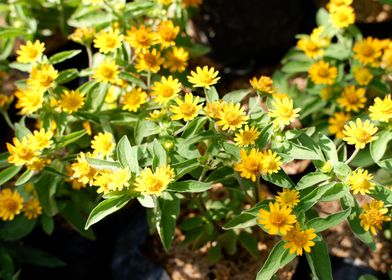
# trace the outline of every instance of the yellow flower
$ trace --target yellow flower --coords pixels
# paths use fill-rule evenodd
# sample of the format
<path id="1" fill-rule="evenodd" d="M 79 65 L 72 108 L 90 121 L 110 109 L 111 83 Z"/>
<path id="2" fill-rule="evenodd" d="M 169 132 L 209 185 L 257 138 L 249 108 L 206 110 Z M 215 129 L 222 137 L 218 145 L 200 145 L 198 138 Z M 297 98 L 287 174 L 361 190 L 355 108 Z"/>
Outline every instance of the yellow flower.
<path id="1" fill-rule="evenodd" d="M 42 107 L 44 99 L 44 91 L 34 88 L 27 88 L 29 89 L 21 90 L 17 90 L 15 94 L 18 100 L 15 106 L 17 109 L 21 109 L 20 113 L 23 115 L 27 115 L 32 114 Z"/>
<path id="2" fill-rule="evenodd" d="M 262 209 L 259 210 L 258 219 L 259 217 L 258 223 L 262 225 L 269 234 L 274 235 L 280 234 L 285 235 L 291 230 L 296 222 L 296 216 L 292 214 L 292 209 L 288 207 L 284 206 L 281 207 L 278 203 L 274 203 L 270 202 L 269 205 L 269 211 Z"/>
<path id="3" fill-rule="evenodd" d="M 166 48 L 175 45 L 174 39 L 176 38 L 180 30 L 180 26 L 174 26 L 173 22 L 171 20 L 161 21 L 160 23 L 157 27 L 158 41 L 161 45 L 162 48 Z"/>
<path id="4" fill-rule="evenodd" d="M 147 97 L 148 97 L 147 93 L 140 88 L 138 88 L 134 87 L 131 92 L 127 92 L 124 96 L 122 100 L 123 107 L 122 108 L 123 110 L 127 110 L 132 112 L 136 112 L 140 107 L 142 105 L 146 103 L 147 101 Z"/>
<path id="5" fill-rule="evenodd" d="M 107 83 L 111 83 L 113 84 L 117 82 L 119 72 L 119 68 L 116 64 L 114 60 L 109 59 L 100 63 L 94 70 L 93 78 L 96 79 L 100 82 Z"/>
<path id="6" fill-rule="evenodd" d="M 24 215 L 30 220 L 35 219 L 40 215 L 42 214 L 42 207 L 41 207 L 38 199 L 36 198 L 30 198 L 29 200 L 24 203 L 23 208 Z"/>
<path id="7" fill-rule="evenodd" d="M 339 29 L 342 29 L 347 27 L 355 23 L 355 13 L 353 8 L 349 6 L 339 6 L 341 7 L 337 7 L 332 10 L 330 15 L 331 21 L 333 26 Z"/>
<path id="8" fill-rule="evenodd" d="M 168 78 L 164 77 L 163 76 L 159 82 L 155 82 L 153 86 L 152 85 L 152 90 L 151 94 L 154 98 L 155 97 L 154 101 L 160 104 L 164 104 L 171 100 L 171 99 L 176 98 L 178 94 L 181 90 L 181 83 L 177 80 L 179 79 L 174 79 L 172 78 L 174 77 L 170 76 Z"/>
<path id="9" fill-rule="evenodd" d="M 53 65 L 48 64 L 44 64 L 37 67 L 33 67 L 28 80 L 27 81 L 28 85 L 29 85 L 34 88 L 40 89 L 40 90 L 44 91 L 53 86 L 55 80 L 58 76 L 58 71 L 54 69 Z"/>
<path id="10" fill-rule="evenodd" d="M 328 127 L 331 134 L 335 134 L 336 138 L 342 139 L 346 136 L 343 133 L 344 126 L 345 126 L 347 122 L 351 119 L 351 115 L 343 112 L 335 112 L 334 115 L 330 117 L 328 121 L 329 125 Z"/>
<path id="11" fill-rule="evenodd" d="M 281 168 L 282 162 L 280 162 L 280 156 L 278 156 L 276 152 L 272 152 L 271 150 L 266 150 L 262 152 L 261 165 L 261 173 L 264 174 L 268 174 L 277 173 Z"/>
<path id="12" fill-rule="evenodd" d="M 135 191 L 141 192 L 143 194 L 153 194 L 159 196 L 166 189 L 169 184 L 173 179 L 171 170 L 170 166 L 162 166 L 157 168 L 154 173 L 150 168 L 145 168 L 136 179 L 135 187 Z"/>
<path id="13" fill-rule="evenodd" d="M 213 119 L 215 119 L 219 118 L 223 108 L 224 104 L 226 104 L 224 101 L 220 100 L 216 101 L 207 103 L 204 109 L 204 111 L 206 114 L 208 116 Z"/>
<path id="14" fill-rule="evenodd" d="M 350 187 L 354 194 L 358 194 L 359 193 L 363 195 L 370 193 L 370 191 L 374 189 L 375 184 L 369 181 L 373 179 L 373 175 L 368 173 L 368 171 L 361 168 L 356 169 L 358 170 L 352 172 L 351 174 L 347 176 L 347 185 L 350 186 Z"/>
<path id="15" fill-rule="evenodd" d="M 276 127 L 284 127 L 285 125 L 289 125 L 292 122 L 299 116 L 300 108 L 294 108 L 293 101 L 292 99 L 288 98 L 284 98 L 280 99 L 274 99 L 272 102 L 272 109 L 270 109 L 268 115 L 272 118 L 274 118 L 273 122 Z"/>
<path id="16" fill-rule="evenodd" d="M 14 99 L 15 98 L 11 95 L 8 95 L 0 93 L 0 111 L 4 109 L 7 109 L 10 104 L 11 104 Z"/>
<path id="17" fill-rule="evenodd" d="M 94 43 L 94 47 L 100 50 L 98 51 L 105 54 L 106 54 L 110 52 L 113 52 L 121 46 L 121 42 L 123 41 L 124 37 L 117 28 L 116 30 L 111 30 L 107 31 L 103 30 L 96 34 L 95 36 Z"/>
<path id="18" fill-rule="evenodd" d="M 83 128 L 86 130 L 87 134 L 91 136 L 92 134 L 91 123 L 88 121 L 86 121 L 82 123 Z"/>
<path id="19" fill-rule="evenodd" d="M 369 69 L 365 67 L 358 67 L 360 68 L 355 68 L 353 71 L 355 79 L 359 85 L 364 86 L 368 85 L 371 81 L 373 78 L 373 76 Z"/>
<path id="20" fill-rule="evenodd" d="M 51 139 L 53 136 L 53 132 L 49 130 L 50 131 L 46 131 L 42 128 L 43 129 L 33 131 L 33 134 L 27 136 L 27 139 L 31 148 L 35 150 L 43 150 L 41 149 L 49 148 L 53 142 Z"/>
<path id="21" fill-rule="evenodd" d="M 312 81 L 316 84 L 323 84 L 330 85 L 334 84 L 335 81 L 337 76 L 337 68 L 324 61 L 320 60 L 322 61 L 315 63 L 309 68 L 308 72 Z"/>
<path id="22" fill-rule="evenodd" d="M 382 60 L 381 67 L 389 71 L 391 71 L 392 69 L 392 47 L 391 47 L 385 51 L 382 57 Z"/>
<path id="23" fill-rule="evenodd" d="M 247 124 L 244 129 L 240 129 L 238 134 L 236 132 L 234 140 L 236 144 L 236 145 L 246 147 L 250 145 L 254 145 L 256 141 L 260 135 L 261 132 L 256 128 L 254 127 L 249 128 L 249 127 Z"/>
<path id="24" fill-rule="evenodd" d="M 377 121 L 385 122 L 389 122 L 390 119 L 392 119 L 392 105 L 391 94 L 387 94 L 383 100 L 379 97 L 375 98 L 374 103 L 373 105 L 369 107 L 370 114 L 369 115 L 372 120 Z"/>
<path id="25" fill-rule="evenodd" d="M 63 94 L 62 93 L 61 98 L 59 101 L 59 105 L 65 113 L 66 112 L 72 114 L 72 113 L 77 111 L 81 108 L 82 108 L 84 104 L 85 94 L 77 91 L 71 90 L 72 91 L 65 90 Z"/>
<path id="26" fill-rule="evenodd" d="M 240 173 L 240 176 L 247 179 L 251 179 L 254 183 L 256 180 L 256 178 L 260 173 L 262 169 L 262 161 L 263 153 L 253 148 L 252 148 L 249 154 L 247 154 L 245 149 L 241 149 L 240 153 L 241 157 L 241 161 L 235 164 L 234 165 L 234 170 Z"/>
<path id="27" fill-rule="evenodd" d="M 271 94 L 275 92 L 275 89 L 273 85 L 273 80 L 269 77 L 265 76 L 261 76 L 258 80 L 256 77 L 254 77 L 250 80 L 249 81 L 251 85 L 253 88 L 254 89 L 261 92 Z"/>
<path id="28" fill-rule="evenodd" d="M 104 0 L 84 0 L 82 1 L 84 5 L 85 3 L 86 5 L 91 4 L 94 6 L 100 4 L 104 3 Z"/>
<path id="29" fill-rule="evenodd" d="M 216 124 L 224 130 L 234 130 L 241 127 L 243 125 L 244 125 L 249 118 L 244 111 L 244 109 L 238 102 L 235 106 L 233 102 L 228 103 L 230 104 L 224 103 L 223 105 L 220 113 L 219 120 Z"/>
<path id="30" fill-rule="evenodd" d="M 324 101 L 328 101 L 331 98 L 332 92 L 333 91 L 331 87 L 325 87 L 320 90 L 320 96 Z"/>
<path id="31" fill-rule="evenodd" d="M 194 97 L 191 93 L 186 93 L 184 101 L 179 98 L 176 98 L 175 101 L 177 105 L 173 105 L 170 107 L 170 111 L 175 115 L 170 116 L 172 120 L 178 120 L 183 119 L 184 121 L 188 121 L 192 120 L 197 116 L 199 111 L 202 109 L 202 105 L 197 105 L 199 98 L 198 96 Z"/>
<path id="32" fill-rule="evenodd" d="M 382 228 L 382 224 L 387 221 L 391 221 L 391 217 L 386 215 L 388 211 L 388 209 L 384 207 L 384 202 L 382 201 L 372 200 L 369 204 L 365 204 L 362 206 L 364 210 L 359 216 L 360 221 L 360 225 L 367 231 L 371 231 L 373 235 L 377 235 L 376 228 L 377 228 L 381 230 Z"/>
<path id="33" fill-rule="evenodd" d="M 303 254 L 303 250 L 308 253 L 312 252 L 311 251 L 310 247 L 314 246 L 315 244 L 312 240 L 316 238 L 315 230 L 312 228 L 305 230 L 301 230 L 300 227 L 299 223 L 296 223 L 295 227 L 292 228 L 287 234 L 283 236 L 283 240 L 287 242 L 284 244 L 284 248 L 289 249 L 291 254 L 296 254 L 301 256 Z"/>
<path id="34" fill-rule="evenodd" d="M 16 191 L 17 190 L 13 191 L 10 189 L 4 189 L 0 190 L 0 218 L 4 221 L 8 221 L 6 220 L 12 221 L 16 215 L 20 214 L 21 211 L 23 207 L 23 199 L 21 195 Z"/>
<path id="35" fill-rule="evenodd" d="M 280 204 L 278 205 L 285 206 L 286 206 L 290 208 L 294 208 L 300 201 L 299 197 L 300 197 L 299 193 L 298 191 L 294 189 L 290 189 L 284 188 L 282 192 L 278 192 L 278 196 L 275 197 L 276 202 Z"/>
<path id="36" fill-rule="evenodd" d="M 328 161 L 326 163 L 325 161 L 320 169 L 323 173 L 327 173 L 331 172 L 333 168 L 332 164 Z"/>
<path id="37" fill-rule="evenodd" d="M 95 157 L 90 153 L 88 152 L 86 153 L 80 152 L 77 158 L 77 162 L 72 163 L 71 167 L 72 173 L 73 171 L 72 178 L 85 185 L 89 184 L 91 187 L 93 184 L 94 178 L 97 173 L 96 169 L 90 166 L 86 159 L 86 157 L 91 158 Z"/>
<path id="38" fill-rule="evenodd" d="M 148 72 L 157 73 L 160 69 L 161 65 L 163 64 L 164 60 L 161 56 L 161 53 L 155 49 L 151 50 L 146 50 L 142 52 L 139 53 L 136 59 L 136 63 L 135 68 L 136 68 L 138 72 L 146 71 Z"/>
<path id="39" fill-rule="evenodd" d="M 51 163 L 51 161 L 52 160 L 39 157 L 35 157 L 30 163 L 26 163 L 26 168 L 29 170 L 31 170 L 38 173 L 38 172 L 42 171 L 43 168 L 47 165 Z"/>
<path id="40" fill-rule="evenodd" d="M 100 172 L 95 176 L 94 185 L 99 186 L 97 193 L 103 193 L 105 194 L 111 191 L 116 191 L 114 190 L 122 191 L 124 188 L 129 186 L 129 181 L 131 177 L 131 173 L 130 173 L 128 168 L 122 168 L 114 171 L 110 170 L 105 170 Z"/>
<path id="41" fill-rule="evenodd" d="M 298 49 L 302 50 L 305 54 L 307 56 L 310 58 L 315 59 L 322 57 L 324 53 L 324 51 L 317 42 L 313 40 L 310 38 L 301 38 L 297 43 L 297 45 Z"/>
<path id="42" fill-rule="evenodd" d="M 171 72 L 183 72 L 186 68 L 188 64 L 189 56 L 189 54 L 184 48 L 180 47 L 173 47 L 171 51 L 167 52 L 165 57 L 166 59 L 163 65 L 165 69 L 166 67 Z"/>
<path id="43" fill-rule="evenodd" d="M 154 110 L 151 112 L 149 114 L 150 117 L 146 118 L 147 120 L 154 121 L 158 120 L 162 118 L 166 115 L 166 110 L 164 109 L 160 109 L 162 110 Z"/>
<path id="44" fill-rule="evenodd" d="M 216 84 L 216 82 L 221 78 L 216 76 L 220 73 L 213 68 L 214 67 L 208 68 L 208 66 L 204 66 L 203 68 L 199 67 L 196 68 L 196 72 L 192 71 L 191 72 L 191 73 L 187 78 L 190 83 L 193 84 L 193 87 L 202 87 L 208 89 L 211 87 L 209 86 Z"/>
<path id="45" fill-rule="evenodd" d="M 126 43 L 127 41 L 130 45 L 130 46 L 134 48 L 135 52 L 138 53 L 141 51 L 147 50 L 152 45 L 156 44 L 157 40 L 157 36 L 153 31 L 152 33 L 151 28 L 142 25 L 138 28 L 137 29 L 134 25 L 130 30 L 127 31 L 127 36 L 125 37 Z"/>
<path id="46" fill-rule="evenodd" d="M 345 86 L 343 92 L 339 98 L 337 99 L 337 103 L 347 111 L 347 112 L 354 111 L 356 112 L 365 107 L 365 102 L 366 104 L 367 99 L 365 95 L 366 91 L 364 88 L 357 88 L 353 85 L 349 85 L 351 86 Z"/>
<path id="47" fill-rule="evenodd" d="M 94 36 L 94 32 L 95 32 L 94 28 L 84 27 L 78 27 L 80 28 L 76 28 L 73 33 L 68 36 L 69 39 L 80 44 L 89 44 L 93 38 Z"/>
<path id="48" fill-rule="evenodd" d="M 329 38 L 325 31 L 325 27 L 324 26 L 320 26 L 318 27 L 313 29 L 312 34 L 311 32 L 310 38 L 313 42 L 317 43 L 318 46 L 322 48 L 324 48 L 330 45 L 331 38 Z"/>
<path id="49" fill-rule="evenodd" d="M 173 0 L 157 0 L 157 2 L 163 5 L 168 5 L 172 4 Z"/>
<path id="50" fill-rule="evenodd" d="M 94 136 L 94 138 L 91 142 L 91 147 L 94 151 L 93 155 L 97 155 L 99 154 L 103 156 L 106 156 L 111 154 L 115 147 L 114 139 L 112 134 L 108 132 L 102 133 L 101 132 L 97 134 L 99 135 Z"/>
<path id="51" fill-rule="evenodd" d="M 350 6 L 352 4 L 353 0 L 330 0 L 328 4 L 327 5 L 327 9 L 331 11 L 332 10 L 336 8 L 338 8 L 342 6 Z"/>
<path id="52" fill-rule="evenodd" d="M 187 8 L 191 7 L 196 8 L 202 4 L 203 0 L 182 0 L 182 2 L 185 8 Z"/>
<path id="53" fill-rule="evenodd" d="M 17 61 L 21 63 L 32 63 L 38 61 L 42 55 L 45 50 L 45 45 L 38 40 L 37 40 L 33 43 L 29 40 L 25 45 L 21 45 L 19 49 L 16 52 L 18 56 L 17 57 Z"/>
<path id="54" fill-rule="evenodd" d="M 370 37 L 368 37 L 364 39 L 363 40 L 356 43 L 353 48 L 354 54 L 354 58 L 358 60 L 360 62 L 365 65 L 368 65 L 376 67 L 380 64 L 380 60 L 382 53 L 382 46 L 380 40 Z"/>
<path id="55" fill-rule="evenodd" d="M 363 124 L 361 119 L 357 118 L 355 123 L 351 120 L 347 126 L 345 124 L 343 134 L 347 136 L 342 139 L 351 145 L 355 145 L 355 149 L 362 149 L 367 145 L 365 144 L 372 142 L 379 137 L 373 135 L 377 132 L 378 128 L 373 125 L 368 119 Z"/>
<path id="56" fill-rule="evenodd" d="M 39 155 L 39 151 L 33 148 L 27 138 L 23 138 L 21 142 L 16 138 L 13 138 L 13 141 L 14 145 L 10 144 L 11 143 L 6 143 L 7 149 L 10 154 L 8 158 L 8 162 L 13 164 L 17 166 L 20 166 L 26 164 L 32 163 L 35 158 Z"/>

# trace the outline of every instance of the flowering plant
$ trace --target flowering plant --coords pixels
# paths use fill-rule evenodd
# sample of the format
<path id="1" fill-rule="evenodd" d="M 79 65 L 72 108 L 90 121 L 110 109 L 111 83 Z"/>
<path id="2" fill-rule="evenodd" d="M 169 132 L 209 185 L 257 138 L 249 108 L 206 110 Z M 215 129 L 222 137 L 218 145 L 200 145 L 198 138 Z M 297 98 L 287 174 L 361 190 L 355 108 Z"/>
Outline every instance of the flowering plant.
<path id="1" fill-rule="evenodd" d="M 391 192 L 391 159 L 387 148 L 392 136 L 390 121 L 392 117 L 389 85 L 385 78 L 391 67 L 392 43 L 371 38 L 363 39 L 353 24 L 355 16 L 348 1 L 333 1 L 318 13 L 319 27 L 309 36 L 301 35 L 297 47 L 286 56 L 283 68 L 271 78 L 263 76 L 250 79 L 250 88 L 219 95 L 215 87 L 220 79 L 219 71 L 209 66 L 198 67 L 187 73 L 189 56 L 200 55 L 205 49 L 193 43 L 186 32 L 187 15 L 200 1 L 161 1 L 156 2 L 90 1 L 79 5 L 67 21 L 75 29 L 68 37 L 82 46 L 84 50 L 69 50 L 48 56 L 44 54 L 45 45 L 38 40 L 27 41 L 17 49 L 17 60 L 8 66 L 28 73 L 27 79 L 17 81 L 16 106 L 22 117 L 17 123 L 10 122 L 7 111 L 12 99 L 2 94 L 2 113 L 15 131 L 14 143 L 7 143 L 8 152 L 1 154 L 0 193 L 0 214 L 3 240 L 17 239 L 26 235 L 36 226 L 41 226 L 49 235 L 53 230 L 53 216 L 60 214 L 79 232 L 88 238 L 94 238 L 91 226 L 134 200 L 147 208 L 150 228 L 158 233 L 165 250 L 171 246 L 178 218 L 180 228 L 186 235 L 185 243 L 198 248 L 208 243 L 210 260 L 215 261 L 225 254 L 235 254 L 238 244 L 255 257 L 259 257 L 258 240 L 269 234 L 279 238 L 256 278 L 269 280 L 278 270 L 299 255 L 305 254 L 314 275 L 321 279 L 332 279 L 328 250 L 320 232 L 347 220 L 356 236 L 375 250 L 373 237 L 385 222 L 390 221 Z M 295 160 L 310 160 L 314 170 L 295 182 L 284 172 L 284 166 Z M 340 201 L 342 211 L 323 217 L 313 210 L 317 202 Z M 87 57 L 88 65 L 83 69 L 72 68 L 59 71 L 56 67 L 59 63 L 83 55 Z M 292 76 L 307 72 L 309 76 L 305 89 L 291 84 Z M 273 199 L 262 194 L 262 185 L 280 189 Z M 369 202 L 360 206 L 356 198 L 358 194 L 369 197 Z M 218 190 L 224 192 L 223 199 L 212 196 Z M 36 120 L 36 128 L 26 125 L 28 120 Z M 367 98 L 374 101 L 366 107 Z"/>

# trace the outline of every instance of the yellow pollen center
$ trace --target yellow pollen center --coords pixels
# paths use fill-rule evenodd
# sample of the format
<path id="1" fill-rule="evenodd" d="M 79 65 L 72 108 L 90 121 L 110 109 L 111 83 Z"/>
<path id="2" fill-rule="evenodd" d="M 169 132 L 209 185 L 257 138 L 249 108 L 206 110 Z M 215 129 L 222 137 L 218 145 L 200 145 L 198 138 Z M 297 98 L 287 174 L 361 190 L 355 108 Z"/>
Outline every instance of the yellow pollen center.
<path id="1" fill-rule="evenodd" d="M 363 129 L 359 129 L 357 133 L 357 138 L 361 143 L 365 143 L 369 142 L 372 136 L 371 135 L 371 134 Z"/>
<path id="2" fill-rule="evenodd" d="M 275 226 L 280 227 L 284 225 L 285 223 L 285 215 L 279 212 L 274 212 L 270 214 L 270 222 Z"/>
<path id="3" fill-rule="evenodd" d="M 193 104 L 186 103 L 182 103 L 180 106 L 180 109 L 181 113 L 185 115 L 185 116 L 189 116 L 193 115 L 196 111 L 195 105 L 194 107 Z"/>
<path id="4" fill-rule="evenodd" d="M 317 72 L 317 73 L 320 77 L 325 78 L 329 76 L 329 73 L 328 68 L 320 67 Z"/>
<path id="5" fill-rule="evenodd" d="M 4 207 L 9 211 L 12 212 L 16 212 L 18 210 L 18 206 L 19 206 L 17 202 L 15 200 L 11 199 L 6 199 L 3 203 Z"/>

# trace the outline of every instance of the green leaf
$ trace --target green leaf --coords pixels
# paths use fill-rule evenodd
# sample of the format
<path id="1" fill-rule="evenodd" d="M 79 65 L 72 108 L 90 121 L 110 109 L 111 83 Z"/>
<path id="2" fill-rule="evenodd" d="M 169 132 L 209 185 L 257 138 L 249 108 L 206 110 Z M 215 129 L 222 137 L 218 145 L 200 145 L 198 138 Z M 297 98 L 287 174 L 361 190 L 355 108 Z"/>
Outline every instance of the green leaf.
<path id="1" fill-rule="evenodd" d="M 17 180 L 15 183 L 16 186 L 22 185 L 28 182 L 35 173 L 33 170 L 29 170 L 27 169 Z"/>
<path id="2" fill-rule="evenodd" d="M 378 278 L 376 276 L 368 274 L 364 274 L 366 275 L 362 275 L 357 279 L 360 280 L 378 280 Z M 389 5 L 392 5 L 392 1 L 391 4 Z"/>
<path id="3" fill-rule="evenodd" d="M 227 230 L 232 229 L 239 229 L 251 227 L 257 224 L 256 217 L 258 214 L 260 209 L 268 209 L 269 201 L 265 200 L 265 201 L 260 202 L 250 209 L 245 211 L 243 211 L 239 214 L 226 223 L 223 227 L 223 229 Z"/>
<path id="4" fill-rule="evenodd" d="M 5 169 L 0 172 L 0 185 L 3 185 L 10 180 L 16 175 L 17 175 L 22 168 L 24 166 L 17 166 L 13 165 Z"/>
<path id="5" fill-rule="evenodd" d="M 261 175 L 263 179 L 276 185 L 285 188 L 292 188 L 294 185 L 293 181 L 291 180 L 283 170 L 279 170 L 278 173 L 274 173 L 265 175 Z"/>
<path id="6" fill-rule="evenodd" d="M 130 201 L 132 197 L 128 195 L 123 195 L 115 197 L 105 200 L 101 201 L 91 212 L 88 218 L 84 228 L 87 229 L 107 216 L 119 210 L 123 207 Z"/>
<path id="7" fill-rule="evenodd" d="M 255 144 L 256 147 L 260 149 L 264 148 L 267 145 L 271 138 L 273 134 L 273 124 L 271 123 L 262 129 L 260 135 L 261 135 L 257 140 Z"/>
<path id="8" fill-rule="evenodd" d="M 337 162 L 339 163 L 334 164 L 334 168 L 333 168 L 335 173 L 339 178 L 343 180 L 351 173 L 351 168 L 346 164 L 341 162 Z"/>
<path id="9" fill-rule="evenodd" d="M 302 207 L 306 212 L 309 209 L 320 200 L 327 191 L 333 187 L 333 186 L 337 183 L 334 182 L 319 186 L 313 189 L 308 193 L 304 195 L 305 194 L 300 193 L 301 197 L 301 201 Z"/>
<path id="10" fill-rule="evenodd" d="M 238 236 L 238 240 L 241 245 L 254 257 L 256 258 L 256 259 L 260 257 L 260 253 L 258 249 L 258 242 L 256 238 L 251 234 L 245 231 L 241 231 L 240 235 Z"/>
<path id="11" fill-rule="evenodd" d="M 335 163 L 339 161 L 338 159 L 337 150 L 335 145 L 331 139 L 330 139 L 326 136 L 320 133 L 319 136 L 320 140 L 319 143 L 320 147 L 325 155 L 328 161 L 332 162 L 330 163 Z"/>
<path id="12" fill-rule="evenodd" d="M 338 60 L 345 60 L 349 58 L 351 53 L 351 48 L 349 48 L 346 46 L 342 44 L 332 44 L 326 49 L 325 54 L 325 56 L 331 58 Z"/>
<path id="13" fill-rule="evenodd" d="M 222 100 L 229 103 L 229 102 L 233 102 L 234 104 L 239 103 L 250 93 L 250 90 L 248 89 L 239 89 L 241 90 L 236 90 L 228 93 L 223 96 Z"/>
<path id="14" fill-rule="evenodd" d="M 54 197 L 57 189 L 57 186 L 62 178 L 52 175 L 53 174 L 44 173 L 40 178 L 35 184 L 35 188 L 41 205 L 43 209 L 46 214 L 52 217 L 58 213 L 58 209 L 56 201 Z"/>
<path id="15" fill-rule="evenodd" d="M 324 26 L 329 24 L 329 14 L 325 8 L 319 8 L 316 14 L 316 22 L 318 26 Z"/>
<path id="16" fill-rule="evenodd" d="M 282 68 L 281 70 L 286 73 L 290 74 L 294 73 L 307 72 L 309 68 L 312 64 L 312 61 L 308 60 L 304 61 L 290 61 L 285 64 Z"/>
<path id="17" fill-rule="evenodd" d="M 140 119 L 137 123 L 134 131 L 135 135 L 134 134 L 136 144 L 141 144 L 144 138 L 149 136 L 157 134 L 159 132 L 158 129 L 159 129 L 157 125 L 149 121 L 142 119 Z"/>
<path id="18" fill-rule="evenodd" d="M 267 259 L 258 273 L 256 277 L 256 280 L 268 280 L 272 278 L 279 269 L 286 265 L 293 260 L 296 256 L 297 255 L 291 254 L 290 255 L 289 250 L 288 250 L 283 247 L 284 245 L 284 241 L 279 241 L 273 248 L 270 253 Z"/>
<path id="19" fill-rule="evenodd" d="M 0 275 L 4 280 L 8 280 L 13 278 L 14 271 L 15 269 L 13 261 L 11 256 L 6 250 L 2 244 L 0 242 Z"/>
<path id="20" fill-rule="evenodd" d="M 0 225 L 0 238 L 6 240 L 18 240 L 28 235 L 33 230 L 36 223 L 36 220 L 31 220 L 27 219 L 24 215 L 16 215 L 13 221 L 2 223 Z"/>
<path id="21" fill-rule="evenodd" d="M 317 152 L 307 147 L 303 146 L 293 143 L 288 143 L 287 147 L 285 151 L 285 154 L 293 159 L 300 159 L 317 160 L 321 160 L 320 157 Z"/>
<path id="22" fill-rule="evenodd" d="M 189 181 L 184 181 L 171 183 L 167 189 L 168 191 L 181 192 L 203 192 L 208 190 L 212 187 L 212 183 L 195 181 L 193 180 L 187 180 Z"/>
<path id="23" fill-rule="evenodd" d="M 30 130 L 26 127 L 24 122 L 24 118 L 23 118 L 17 123 L 15 123 L 15 133 L 16 137 L 20 142 L 25 137 L 32 134 Z"/>
<path id="24" fill-rule="evenodd" d="M 392 159 L 387 159 L 385 160 L 384 160 L 377 162 L 378 165 L 391 173 L 392 173 Z"/>
<path id="25" fill-rule="evenodd" d="M 138 78 L 127 72 L 120 72 L 119 76 L 120 78 L 121 79 L 126 81 L 139 87 L 143 89 L 146 89 L 147 87 L 143 80 Z"/>
<path id="26" fill-rule="evenodd" d="M 86 214 L 79 209 L 77 205 L 68 203 L 66 206 L 61 209 L 61 214 L 69 224 L 70 225 L 82 236 L 88 239 L 93 240 L 95 239 L 95 235 L 93 231 L 90 229 L 86 230 L 84 227 L 86 223 L 85 215 Z"/>
<path id="27" fill-rule="evenodd" d="M 0 37 L 3 39 L 14 38 L 20 36 L 28 36 L 28 30 L 27 30 L 23 28 L 4 27 L 0 27 Z"/>
<path id="28" fill-rule="evenodd" d="M 19 247 L 18 250 L 18 258 L 21 258 L 23 263 L 27 263 L 43 267 L 53 268 L 65 266 L 66 264 L 62 261 L 56 257 L 46 252 L 41 250 L 28 247 Z"/>
<path id="29" fill-rule="evenodd" d="M 320 183 L 330 179 L 330 176 L 324 173 L 320 172 L 311 172 L 302 177 L 298 183 L 297 184 L 296 189 L 300 190 L 314 186 Z"/>
<path id="30" fill-rule="evenodd" d="M 75 142 L 84 136 L 88 132 L 84 129 L 82 130 L 76 131 L 64 136 L 55 138 L 56 146 L 58 148 L 62 148 L 67 146 L 70 144 Z"/>
<path id="31" fill-rule="evenodd" d="M 147 1 L 136 1 L 125 4 L 125 7 L 123 16 L 125 17 L 123 18 L 133 18 L 138 17 L 144 15 L 150 11 L 155 7 L 154 3 Z"/>
<path id="32" fill-rule="evenodd" d="M 186 138 L 191 137 L 195 135 L 202 130 L 204 126 L 208 119 L 207 117 L 197 117 L 189 123 L 184 131 L 181 136 L 182 138 Z"/>
<path id="33" fill-rule="evenodd" d="M 54 227 L 54 222 L 53 218 L 47 215 L 45 214 L 47 213 L 43 213 L 40 218 L 41 224 L 42 224 L 42 228 L 45 232 L 46 234 L 51 235 L 53 233 Z"/>
<path id="34" fill-rule="evenodd" d="M 384 201 L 386 205 L 388 205 L 386 204 L 392 205 L 392 190 L 386 187 L 382 186 L 376 186 L 374 190 L 373 189 L 369 195 L 375 199 Z"/>
<path id="35" fill-rule="evenodd" d="M 172 169 L 173 168 L 175 175 L 175 179 L 177 180 L 184 176 L 185 175 L 196 169 L 200 166 L 199 160 L 196 158 L 193 159 L 181 161 L 177 163 L 173 164 L 171 164 Z"/>
<path id="36" fill-rule="evenodd" d="M 158 198 L 159 204 L 160 214 L 157 218 L 157 230 L 159 234 L 162 244 L 166 251 L 170 248 L 172 240 L 173 240 L 176 223 L 180 210 L 180 201 L 175 194 L 164 192 L 161 197 Z"/>
<path id="37" fill-rule="evenodd" d="M 69 51 L 65 51 L 57 53 L 53 55 L 49 58 L 49 63 L 53 65 L 64 61 L 69 59 L 81 53 L 81 50 L 67 50 Z"/>
<path id="38" fill-rule="evenodd" d="M 85 27 L 96 26 L 102 24 L 111 22 L 114 18 L 112 14 L 104 12 L 98 12 L 93 10 L 92 12 L 83 14 L 83 15 L 76 17 L 71 17 L 67 22 L 70 26 L 75 27 Z"/>
<path id="39" fill-rule="evenodd" d="M 348 208 L 343 211 L 333 214 L 330 215 L 324 218 L 316 218 L 312 219 L 307 223 L 307 227 L 309 228 L 313 228 L 316 232 L 320 232 L 337 225 L 344 221 L 350 214 L 351 212 L 351 208 Z"/>
<path id="40" fill-rule="evenodd" d="M 93 158 L 86 157 L 87 162 L 93 167 L 98 170 L 117 170 L 121 168 L 121 164 L 118 162 L 105 160 Z"/>
<path id="41" fill-rule="evenodd" d="M 57 76 L 56 82 L 61 85 L 69 82 L 75 79 L 79 76 L 79 71 L 75 68 L 70 68 L 72 69 L 67 69 L 60 72 L 59 73 L 58 78 Z"/>
<path id="42" fill-rule="evenodd" d="M 129 168 L 131 172 L 138 174 L 139 172 L 139 166 L 137 154 L 137 149 L 134 147 L 132 147 L 126 135 L 124 135 L 119 141 L 116 147 L 117 157 L 120 163 L 123 168 L 127 167 Z"/>
<path id="43" fill-rule="evenodd" d="M 207 259 L 209 264 L 214 264 L 216 263 L 223 257 L 222 250 L 221 246 L 218 244 L 214 246 L 209 248 L 207 254 Z"/>
<path id="44" fill-rule="evenodd" d="M 0 168 L 2 168 L 7 167 L 11 165 L 8 161 L 8 157 L 10 156 L 9 152 L 3 152 L 5 153 L 0 153 Z"/>
<path id="45" fill-rule="evenodd" d="M 306 253 L 306 257 L 315 279 L 329 280 L 333 279 L 330 259 L 327 244 L 323 241 L 317 241 L 313 247 L 311 247 L 311 253 Z"/>
<path id="46" fill-rule="evenodd" d="M 144 195 L 137 197 L 137 199 L 142 206 L 146 208 L 154 208 L 156 204 L 154 198 L 152 196 L 148 195 Z"/>
<path id="47" fill-rule="evenodd" d="M 154 139 L 153 144 L 153 167 L 155 168 L 157 167 L 166 165 L 167 161 L 167 156 L 166 151 L 163 147 L 161 143 L 156 139 Z"/>
<path id="48" fill-rule="evenodd" d="M 218 101 L 219 99 L 219 95 L 215 87 L 213 86 L 211 86 L 206 93 L 206 96 L 207 102 L 212 103 L 210 102 Z"/>

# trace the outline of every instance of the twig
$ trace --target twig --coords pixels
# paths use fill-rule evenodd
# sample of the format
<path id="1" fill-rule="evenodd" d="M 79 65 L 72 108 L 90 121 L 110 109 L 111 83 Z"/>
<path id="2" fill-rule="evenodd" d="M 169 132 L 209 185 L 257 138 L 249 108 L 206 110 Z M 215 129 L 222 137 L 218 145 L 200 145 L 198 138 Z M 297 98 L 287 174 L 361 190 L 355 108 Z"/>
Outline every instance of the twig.
<path id="1" fill-rule="evenodd" d="M 360 150 L 361 149 L 358 149 L 356 148 L 352 155 L 350 157 L 345 163 L 345 164 L 349 164 L 356 156 Z"/>
<path id="2" fill-rule="evenodd" d="M 10 119 L 7 111 L 3 111 L 1 112 L 7 124 L 11 129 L 15 131 L 15 126 L 13 124 Z"/>

